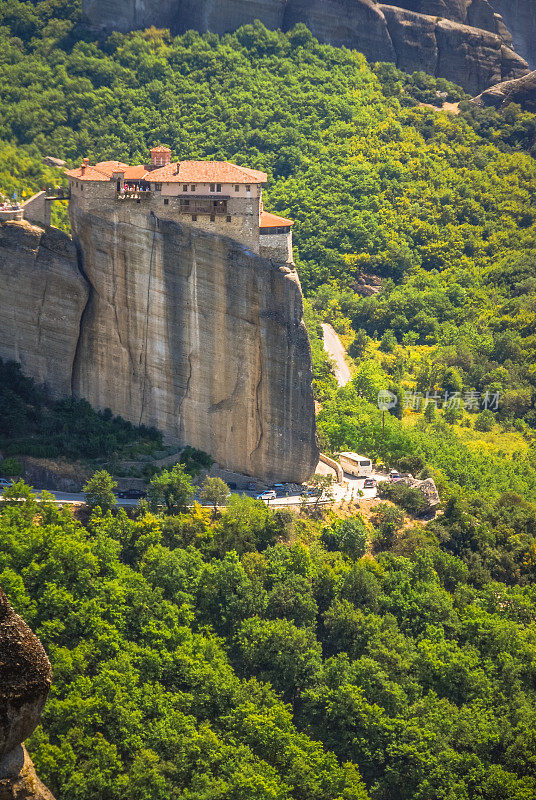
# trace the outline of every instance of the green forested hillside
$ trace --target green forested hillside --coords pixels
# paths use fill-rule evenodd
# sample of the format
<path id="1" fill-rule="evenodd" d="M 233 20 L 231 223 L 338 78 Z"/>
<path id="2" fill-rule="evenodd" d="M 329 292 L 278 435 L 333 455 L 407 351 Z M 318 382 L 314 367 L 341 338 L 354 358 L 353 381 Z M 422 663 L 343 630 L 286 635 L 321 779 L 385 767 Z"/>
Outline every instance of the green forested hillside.
<path id="1" fill-rule="evenodd" d="M 441 520 L 400 532 L 401 516 L 392 506 L 378 508 L 371 528 L 361 518 L 310 520 L 268 510 L 258 501 L 235 497 L 219 519 L 210 524 L 208 511 L 162 518 L 142 511 L 135 520 L 94 513 L 87 530 L 55 506 L 17 503 L 0 508 L 0 583 L 45 644 L 54 665 L 54 683 L 41 726 L 28 743 L 39 771 L 59 800 L 264 800 L 470 800 L 531 800 L 535 794 L 535 614 L 535 507 L 510 494 L 497 503 L 473 509 L 453 500 Z M 374 556 L 358 557 L 366 540 Z"/>
<path id="2" fill-rule="evenodd" d="M 224 158 L 269 172 L 266 206 L 295 219 L 296 261 L 307 298 L 306 315 L 313 351 L 321 444 L 326 451 L 356 449 L 392 466 L 437 479 L 445 512 L 427 525 L 406 525 L 396 507 L 381 506 L 369 525 L 352 508 L 349 520 L 294 518 L 237 497 L 213 524 L 200 512 L 163 518 L 141 511 L 135 520 L 95 514 L 86 528 L 53 506 L 17 503 L 0 508 L 0 585 L 43 640 L 55 667 L 55 685 L 40 728 L 29 743 L 41 775 L 60 800 L 531 800 L 536 796 L 535 646 L 536 492 L 536 205 L 535 118 L 512 106 L 503 113 L 475 110 L 462 99 L 457 117 L 417 105 L 436 101 L 438 89 L 459 101 L 461 90 L 423 75 L 405 76 L 390 65 L 368 66 L 360 54 L 319 45 L 302 26 L 284 36 L 253 25 L 224 37 L 150 31 L 98 41 L 84 26 L 77 2 L 3 0 L 0 17 L 0 192 L 36 188 L 55 177 L 38 163 L 45 153 L 76 162 L 83 156 L 141 161 L 155 142 L 169 143 L 176 158 Z M 331 321 L 349 347 L 354 378 L 338 391 L 319 339 L 319 322 Z M 473 407 L 402 411 L 403 396 L 445 393 L 479 398 Z M 370 273 L 383 278 L 381 292 L 369 298 L 355 294 L 356 282 Z M 379 389 L 391 390 L 400 402 L 384 422 L 376 402 Z M 482 413 L 481 397 L 500 396 L 494 413 Z"/>
<path id="3" fill-rule="evenodd" d="M 226 37 L 191 33 L 172 39 L 167 32 L 154 30 L 124 36 L 116 33 L 101 43 L 84 27 L 77 3 L 5 1 L 0 10 L 0 138 L 31 150 L 77 161 L 83 156 L 141 162 L 154 142 L 168 142 L 177 158 L 224 158 L 268 171 L 267 206 L 295 219 L 296 260 L 305 292 L 311 297 L 320 290 L 324 316 L 328 313 L 329 287 L 344 319 L 373 338 L 390 337 L 410 357 L 412 346 L 427 346 L 428 389 L 438 388 L 438 372 L 444 365 L 456 369 L 465 390 L 502 392 L 502 416 L 510 420 L 523 417 L 534 426 L 535 348 L 535 206 L 536 164 L 530 153 L 536 137 L 536 118 L 512 106 L 502 114 L 461 104 L 462 114 L 454 116 L 417 106 L 417 100 L 433 100 L 439 88 L 456 100 L 464 95 L 456 87 L 423 75 L 405 76 L 391 65 L 368 66 L 358 53 L 319 45 L 302 25 L 286 35 L 249 25 Z M 385 278 L 384 290 L 376 298 L 360 300 L 352 293 L 356 278 L 370 271 Z M 390 370 L 391 378 L 399 384 L 402 370 Z"/>

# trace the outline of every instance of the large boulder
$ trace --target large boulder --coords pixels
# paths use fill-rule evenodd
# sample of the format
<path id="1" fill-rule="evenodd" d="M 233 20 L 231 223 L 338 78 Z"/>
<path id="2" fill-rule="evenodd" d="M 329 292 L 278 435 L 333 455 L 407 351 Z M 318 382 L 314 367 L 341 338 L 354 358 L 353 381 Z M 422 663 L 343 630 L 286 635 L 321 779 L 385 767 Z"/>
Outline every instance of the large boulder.
<path id="1" fill-rule="evenodd" d="M 519 104 L 525 110 L 536 114 L 536 70 L 526 75 L 515 80 L 502 82 L 486 90 L 472 100 L 473 103 L 482 107 L 486 106 L 490 107 L 501 108 L 511 103 Z"/>
<path id="2" fill-rule="evenodd" d="M 52 796 L 41 783 L 35 774 L 32 763 L 22 744 L 34 730 L 39 722 L 51 684 L 52 676 L 51 665 L 40 642 L 23 620 L 14 611 L 0 588 L 0 800 L 53 800 Z"/>
<path id="3" fill-rule="evenodd" d="M 437 488 L 433 479 L 431 477 L 424 480 L 419 480 L 407 475 L 403 480 L 409 487 L 418 489 L 424 496 L 427 502 L 428 507 L 430 511 L 437 509 L 441 502 Z"/>
<path id="4" fill-rule="evenodd" d="M 46 385 L 55 398 L 71 395 L 71 374 L 77 346 L 82 315 L 89 295 L 88 286 L 79 268 L 76 249 L 70 237 L 55 228 L 42 229 L 23 222 L 8 222 L 0 225 L 0 359 L 20 361 L 25 374 Z"/>

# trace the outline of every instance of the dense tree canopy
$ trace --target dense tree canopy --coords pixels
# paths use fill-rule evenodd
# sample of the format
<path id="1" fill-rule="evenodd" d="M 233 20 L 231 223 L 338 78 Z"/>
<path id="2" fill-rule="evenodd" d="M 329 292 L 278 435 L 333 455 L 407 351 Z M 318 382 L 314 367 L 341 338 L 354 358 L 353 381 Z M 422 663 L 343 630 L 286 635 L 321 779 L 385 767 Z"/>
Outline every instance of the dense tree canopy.
<path id="1" fill-rule="evenodd" d="M 267 206 L 295 219 L 296 261 L 307 298 L 306 318 L 311 338 L 322 447 L 329 452 L 352 449 L 424 477 L 433 474 L 445 502 L 444 512 L 428 524 L 412 525 L 399 507 L 382 502 L 369 521 L 361 517 L 299 518 L 235 494 L 218 514 L 187 507 L 192 485 L 181 467 L 154 478 L 151 513 L 145 505 L 133 518 L 95 511 L 86 528 L 48 502 L 37 505 L 21 483 L 6 492 L 0 511 L 0 584 L 43 641 L 54 664 L 55 684 L 41 724 L 29 744 L 41 775 L 60 800 L 510 800 L 531 800 L 536 794 L 536 595 L 535 327 L 536 166 L 533 157 L 535 118 L 512 106 L 503 113 L 470 108 L 459 89 L 422 75 L 406 76 L 390 65 L 369 66 L 359 53 L 319 45 L 302 25 L 285 35 L 254 25 L 223 37 L 191 33 L 175 38 L 157 29 L 100 40 L 84 27 L 78 2 L 5 0 L 0 7 L 0 149 L 0 193 L 30 191 L 62 178 L 39 163 L 42 156 L 143 161 L 151 145 L 166 142 L 178 158 L 221 158 L 268 171 Z M 12 365 L 0 365 L 3 450 L 88 457 L 103 448 L 116 453 L 144 437 L 150 449 L 159 437 L 78 402 L 52 403 Z M 355 360 L 352 382 L 338 391 L 320 339 L 323 320 L 334 324 Z M 471 399 L 501 395 L 498 409 L 427 406 L 402 412 L 402 398 L 444 394 Z M 439 90 L 461 101 L 459 116 L 417 105 L 437 102 Z M 355 293 L 356 283 L 369 273 L 382 278 L 381 290 L 367 298 Z M 420 512 L 414 493 L 384 492 L 408 511 Z M 380 391 L 389 390 L 398 404 L 383 416 L 376 402 Z M 206 456 L 189 449 L 184 464 L 198 469 L 211 465 Z"/>
<path id="2" fill-rule="evenodd" d="M 96 511 L 85 529 L 70 513 L 46 502 L 38 506 L 21 484 L 16 494 L 30 496 L 26 503 L 6 501 L 0 509 L 0 585 L 42 639 L 53 661 L 55 681 L 41 724 L 29 744 L 40 773 L 60 800 L 204 798 L 273 800 L 415 800 L 465 798 L 469 800 L 528 800 L 534 796 L 535 619 L 536 535 L 534 506 L 509 493 L 494 503 L 469 505 L 453 500 L 440 519 L 413 529 L 392 506 L 378 507 L 373 527 L 358 516 L 324 521 L 290 518 L 282 529 L 276 513 L 258 501 L 236 498 L 214 523 L 207 508 L 168 518 L 141 510 L 135 518 Z M 221 556 L 232 526 L 237 548 Z M 252 549 L 251 525 L 265 532 Z M 363 534 L 366 547 L 377 554 L 361 557 Z"/>

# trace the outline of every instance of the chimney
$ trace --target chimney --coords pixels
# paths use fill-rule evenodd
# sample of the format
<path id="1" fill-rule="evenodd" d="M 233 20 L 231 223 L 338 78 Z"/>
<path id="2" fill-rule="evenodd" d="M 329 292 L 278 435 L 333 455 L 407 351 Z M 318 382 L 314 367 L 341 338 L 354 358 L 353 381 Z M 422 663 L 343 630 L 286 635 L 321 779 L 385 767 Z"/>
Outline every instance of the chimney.
<path id="1" fill-rule="evenodd" d="M 81 167 L 81 171 L 83 175 L 84 174 L 87 166 L 89 166 L 89 158 L 85 157 L 84 159 L 83 157 L 83 162 Z"/>
<path id="2" fill-rule="evenodd" d="M 161 167 L 170 164 L 171 160 L 171 151 L 169 148 L 162 146 L 158 146 L 153 148 L 152 148 L 150 152 L 151 156 L 151 167 Z"/>

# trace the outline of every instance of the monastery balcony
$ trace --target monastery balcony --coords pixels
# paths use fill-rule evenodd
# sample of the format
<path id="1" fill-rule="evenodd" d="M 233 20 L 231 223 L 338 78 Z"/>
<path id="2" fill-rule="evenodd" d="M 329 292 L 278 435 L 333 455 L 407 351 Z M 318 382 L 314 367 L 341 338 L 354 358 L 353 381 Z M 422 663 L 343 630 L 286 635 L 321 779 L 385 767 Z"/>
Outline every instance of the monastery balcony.
<path id="1" fill-rule="evenodd" d="M 136 200 L 138 203 L 142 201 L 149 201 L 153 197 L 153 193 L 149 190 L 137 190 L 125 189 L 125 192 L 117 192 L 117 200 L 121 201 Z"/>
<path id="2" fill-rule="evenodd" d="M 198 197 L 179 198 L 179 207 L 181 213 L 194 214 L 225 215 L 228 213 L 227 206 L 228 197 L 223 197 L 215 198 L 212 196 L 196 196 Z"/>

